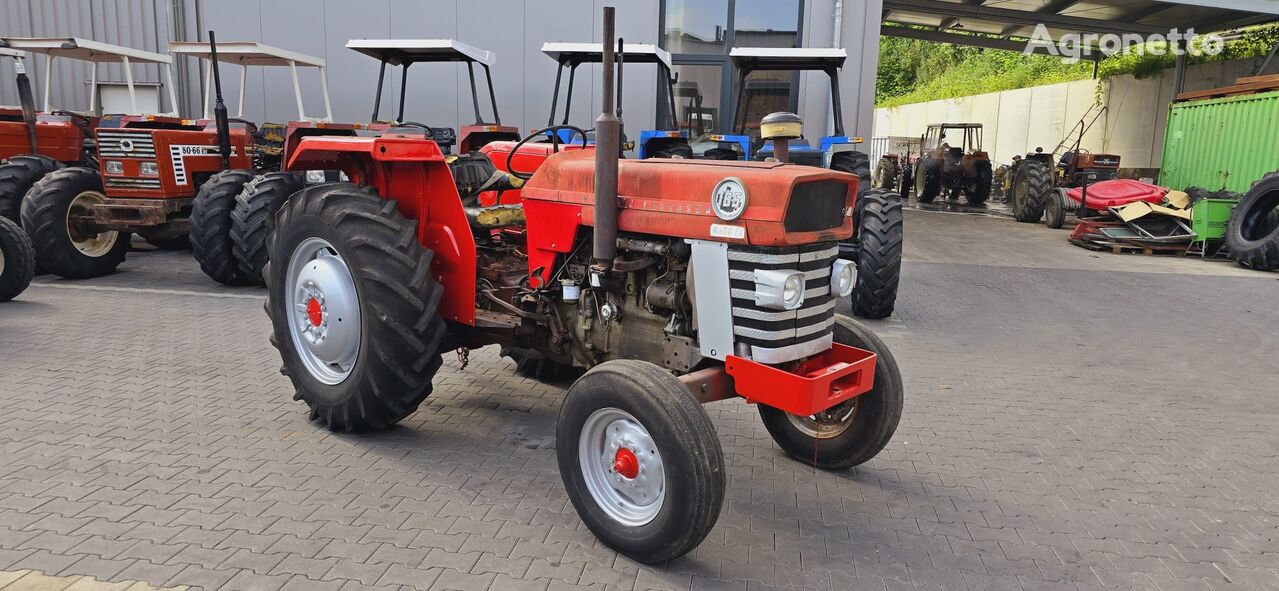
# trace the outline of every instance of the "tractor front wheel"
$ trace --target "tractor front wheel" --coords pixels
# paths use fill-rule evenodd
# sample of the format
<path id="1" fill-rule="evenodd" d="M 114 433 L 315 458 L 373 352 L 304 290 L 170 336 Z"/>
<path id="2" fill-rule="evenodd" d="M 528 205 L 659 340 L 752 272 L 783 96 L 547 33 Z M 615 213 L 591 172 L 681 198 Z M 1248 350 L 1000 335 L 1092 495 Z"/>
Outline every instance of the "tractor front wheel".
<path id="1" fill-rule="evenodd" d="M 313 185 L 292 196 L 281 209 L 268 241 L 269 260 L 264 271 L 268 289 L 267 310 L 273 326 L 272 340 L 283 360 L 282 371 L 295 385 L 295 397 L 310 406 L 312 419 L 333 431 L 361 431 L 389 427 L 412 413 L 431 392 L 433 377 L 442 364 L 440 346 L 446 327 L 436 310 L 444 290 L 430 272 L 433 253 L 417 241 L 417 223 L 402 216 L 393 200 L 380 198 L 373 190 L 345 182 Z"/>
<path id="2" fill-rule="evenodd" d="M 6 218 L 0 217 L 0 302 L 11 300 L 25 290 L 33 279 L 36 263 L 35 252 L 29 238 L 19 225 Z"/>
<path id="3" fill-rule="evenodd" d="M 794 415 L 762 404 L 758 405 L 762 421 L 771 436 L 785 452 L 797 460 L 827 470 L 839 470 L 859 465 L 876 456 L 889 442 L 899 422 L 903 405 L 903 383 L 896 361 L 887 347 L 869 328 L 845 316 L 837 315 L 834 330 L 835 342 L 872 351 L 877 355 L 873 389 L 814 416 Z"/>
<path id="4" fill-rule="evenodd" d="M 114 231 L 101 231 L 92 226 L 92 206 L 106 201 L 102 180 L 97 170 L 83 167 L 69 167 L 50 172 L 34 185 L 23 199 L 21 211 L 22 223 L 35 246 L 38 261 L 42 269 L 67 279 L 82 279 L 112 274 L 124 260 L 130 245 L 130 233 Z"/>
<path id="5" fill-rule="evenodd" d="M 21 155 L 10 158 L 0 165 L 0 217 L 6 218 L 16 223 L 20 223 L 20 209 L 23 198 L 30 188 L 45 175 L 55 170 L 63 168 L 63 164 L 56 160 L 42 155 Z"/>
<path id="6" fill-rule="evenodd" d="M 237 196 L 254 175 L 250 170 L 225 170 L 214 175 L 201 186 L 194 200 L 190 221 L 190 238 L 193 254 L 205 274 L 219 283 L 234 286 L 250 285 L 252 281 L 241 272 L 235 260 L 230 232 L 231 222 L 231 213 L 235 206 Z"/>
<path id="7" fill-rule="evenodd" d="M 715 525 L 724 499 L 726 480 L 723 454 L 713 426 L 702 407 L 675 376 L 651 363 L 633 360 L 612 360 L 595 367 L 571 386 L 561 406 L 556 427 L 557 462 L 567 494 L 583 522 L 605 545 L 643 563 L 659 563 L 676 558 L 695 548 Z"/>
<path id="8" fill-rule="evenodd" d="M 262 270 L 268 259 L 267 238 L 274 217 L 290 195 L 306 187 L 305 175 L 295 172 L 271 172 L 256 177 L 244 185 L 242 190 L 235 198 L 236 203 L 231 215 L 230 235 L 234 255 L 242 275 L 255 282 L 262 282 Z"/>

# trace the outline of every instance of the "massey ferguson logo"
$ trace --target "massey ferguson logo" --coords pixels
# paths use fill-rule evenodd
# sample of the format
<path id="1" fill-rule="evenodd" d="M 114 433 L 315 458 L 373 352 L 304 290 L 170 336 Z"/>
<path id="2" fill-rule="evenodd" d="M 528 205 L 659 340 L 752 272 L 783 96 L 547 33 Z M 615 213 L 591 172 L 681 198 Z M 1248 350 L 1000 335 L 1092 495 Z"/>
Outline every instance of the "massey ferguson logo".
<path id="1" fill-rule="evenodd" d="M 739 219 L 748 205 L 748 194 L 742 182 L 738 179 L 730 177 L 720 181 L 713 190 L 711 201 L 713 211 L 718 217 L 726 221 Z"/>
<path id="2" fill-rule="evenodd" d="M 1111 156 L 1096 156 L 1093 161 L 1095 166 L 1117 166 L 1119 163 L 1119 159 L 1115 157 Z"/>

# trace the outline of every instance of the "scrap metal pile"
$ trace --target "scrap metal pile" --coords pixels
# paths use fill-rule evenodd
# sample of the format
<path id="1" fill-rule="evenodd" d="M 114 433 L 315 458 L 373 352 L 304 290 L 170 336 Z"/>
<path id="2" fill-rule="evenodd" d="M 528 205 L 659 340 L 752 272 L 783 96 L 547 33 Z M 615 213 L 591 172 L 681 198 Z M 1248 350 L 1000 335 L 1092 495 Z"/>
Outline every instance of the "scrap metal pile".
<path id="1" fill-rule="evenodd" d="M 1189 192 L 1171 190 L 1165 187 L 1128 179 L 1099 182 L 1087 188 L 1086 207 L 1081 207 L 1085 199 L 1082 187 L 1064 191 L 1062 196 L 1089 214 L 1079 218 L 1069 240 L 1073 244 L 1093 250 L 1108 250 L 1113 252 L 1184 253 L 1195 243 L 1202 243 L 1221 237 L 1206 225 L 1210 204 L 1237 201 L 1239 194 L 1226 192 L 1210 193 L 1193 187 Z M 1194 223 L 1195 213 L 1199 214 L 1201 224 Z"/>

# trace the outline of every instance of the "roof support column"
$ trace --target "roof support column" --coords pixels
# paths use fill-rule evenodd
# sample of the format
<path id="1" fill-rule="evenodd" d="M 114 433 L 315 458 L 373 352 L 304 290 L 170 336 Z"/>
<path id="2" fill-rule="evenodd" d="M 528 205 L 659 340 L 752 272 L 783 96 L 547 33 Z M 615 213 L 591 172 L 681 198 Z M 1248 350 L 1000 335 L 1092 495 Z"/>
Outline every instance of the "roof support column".
<path id="1" fill-rule="evenodd" d="M 125 74 L 127 87 L 129 92 L 131 107 L 132 114 L 141 114 L 137 104 L 133 76 L 130 62 L 128 56 L 121 56 L 122 63 Z"/>
<path id="2" fill-rule="evenodd" d="M 97 114 L 97 94 L 98 86 L 97 82 L 98 72 L 98 62 L 91 62 L 90 98 L 89 114 Z"/>
<path id="3" fill-rule="evenodd" d="M 300 90 L 300 86 L 295 62 L 290 59 L 289 64 L 299 115 L 299 120 L 305 120 L 304 107 Z"/>
<path id="4" fill-rule="evenodd" d="M 238 100 L 238 111 L 237 118 L 243 118 L 244 114 L 245 89 L 247 81 L 247 64 L 241 63 L 241 72 L 239 93 Z"/>
<path id="5" fill-rule="evenodd" d="M 51 106 L 50 96 L 52 73 L 52 65 L 54 58 L 52 53 L 48 53 L 46 56 L 45 68 L 44 101 L 43 111 L 47 113 L 52 111 Z"/>

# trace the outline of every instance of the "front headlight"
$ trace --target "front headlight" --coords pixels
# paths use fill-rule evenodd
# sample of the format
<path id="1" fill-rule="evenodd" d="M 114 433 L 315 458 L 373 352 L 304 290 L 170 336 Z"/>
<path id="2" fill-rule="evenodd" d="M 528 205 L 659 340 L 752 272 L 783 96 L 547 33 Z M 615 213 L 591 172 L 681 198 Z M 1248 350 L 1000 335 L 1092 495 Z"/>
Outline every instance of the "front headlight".
<path id="1" fill-rule="evenodd" d="M 856 280 L 856 265 L 851 261 L 841 259 L 837 259 L 832 266 L 831 281 L 831 294 L 838 297 L 845 297 L 851 294 Z"/>
<path id="2" fill-rule="evenodd" d="M 766 270 L 756 269 L 754 273 L 755 277 L 755 302 L 759 306 L 777 310 L 793 310 L 798 308 L 803 304 L 804 296 L 805 274 L 794 270 Z"/>
<path id="3" fill-rule="evenodd" d="M 142 162 L 140 165 L 140 174 L 144 176 L 158 176 L 158 166 L 156 162 Z"/>
<path id="4" fill-rule="evenodd" d="M 305 183 L 312 184 L 322 183 L 326 181 L 325 171 L 321 170 L 308 170 L 305 174 Z"/>
<path id="5" fill-rule="evenodd" d="M 104 168 L 107 174 L 119 175 L 124 173 L 123 164 L 121 161 L 106 161 L 104 164 Z"/>

